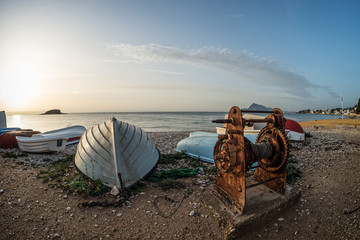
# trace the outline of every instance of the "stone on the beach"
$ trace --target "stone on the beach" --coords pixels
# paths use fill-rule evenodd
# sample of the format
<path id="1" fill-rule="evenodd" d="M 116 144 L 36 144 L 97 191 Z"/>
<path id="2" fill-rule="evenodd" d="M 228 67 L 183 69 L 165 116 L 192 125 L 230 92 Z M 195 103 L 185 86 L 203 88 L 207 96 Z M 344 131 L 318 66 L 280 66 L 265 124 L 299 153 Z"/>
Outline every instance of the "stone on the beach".
<path id="1" fill-rule="evenodd" d="M 120 191 L 117 187 L 118 186 L 113 186 L 112 190 L 110 192 L 111 195 L 115 196 L 119 195 Z"/>

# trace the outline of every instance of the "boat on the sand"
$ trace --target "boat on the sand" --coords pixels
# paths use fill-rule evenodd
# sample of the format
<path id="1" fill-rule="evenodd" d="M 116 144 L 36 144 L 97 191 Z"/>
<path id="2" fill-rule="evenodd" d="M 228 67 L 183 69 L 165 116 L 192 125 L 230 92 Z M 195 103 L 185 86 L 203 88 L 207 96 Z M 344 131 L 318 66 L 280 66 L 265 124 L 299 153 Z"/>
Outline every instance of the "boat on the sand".
<path id="1" fill-rule="evenodd" d="M 21 130 L 21 128 L 0 128 L 0 135 L 4 134 L 4 133 L 17 130 Z"/>
<path id="2" fill-rule="evenodd" d="M 253 126 L 245 126 L 244 130 L 244 134 L 258 134 L 262 128 L 266 127 L 266 123 L 254 123 Z M 263 116 L 252 114 L 245 113 L 244 115 L 243 113 L 243 118 L 248 119 L 264 119 L 264 116 Z M 225 134 L 226 128 L 226 124 L 224 124 L 224 127 L 216 127 L 217 133 L 220 134 Z M 225 116 L 225 119 L 229 118 L 228 117 L 227 113 Z"/>
<path id="3" fill-rule="evenodd" d="M 189 137 L 181 140 L 177 145 L 176 151 L 180 152 L 183 151 L 188 155 L 193 158 L 198 158 L 203 161 L 210 163 L 214 163 L 214 159 L 213 155 L 214 147 L 218 139 L 218 133 L 200 132 L 192 132 Z M 245 134 L 244 136 L 249 139 L 252 143 L 256 143 L 257 134 Z"/>
<path id="4" fill-rule="evenodd" d="M 288 139 L 294 141 L 304 141 L 305 139 L 305 134 L 302 128 L 299 123 L 291 119 L 286 119 L 285 129 L 285 133 L 286 133 Z M 266 127 L 266 123 L 254 123 L 253 126 L 249 127 L 250 126 L 245 126 L 244 130 L 244 134 L 258 134 L 262 128 Z M 262 116 L 251 114 L 245 114 L 244 113 L 243 118 L 248 119 L 264 119 L 264 116 Z M 217 133 L 220 134 L 225 134 L 226 128 L 226 124 L 224 124 L 224 127 L 216 127 Z M 227 119 L 227 115 L 225 115 L 225 119 Z"/>
<path id="5" fill-rule="evenodd" d="M 22 151 L 34 153 L 52 152 L 61 151 L 65 149 L 67 145 L 73 144 L 79 142 L 80 138 L 86 130 L 85 127 L 78 125 L 73 126 L 45 132 L 41 134 L 35 134 L 30 137 L 23 137 L 17 136 L 16 138 L 19 147 Z"/>
<path id="6" fill-rule="evenodd" d="M 144 178 L 148 175 L 155 169 L 160 158 L 160 154 L 153 142 L 148 136 L 147 133 L 140 128 L 130 124 L 112 118 L 107 121 L 90 128 L 84 133 L 79 142 L 75 156 L 75 164 L 79 171 L 93 179 L 98 179 L 105 185 L 111 187 L 115 186 L 120 189 L 128 188 L 134 185 L 140 180 Z"/>
<path id="7" fill-rule="evenodd" d="M 35 134 L 40 134 L 40 132 L 38 131 L 34 131 L 31 129 L 22 129 L 20 130 L 14 130 L 6 132 L 0 135 L 0 148 L 6 149 L 13 148 L 18 148 L 18 143 L 15 136 L 30 137 Z"/>
<path id="8" fill-rule="evenodd" d="M 289 140 L 298 141 L 304 141 L 305 139 L 305 134 L 303 129 L 299 123 L 293 120 L 289 119 L 287 119 L 285 125 L 285 129 L 287 133 L 287 136 Z"/>

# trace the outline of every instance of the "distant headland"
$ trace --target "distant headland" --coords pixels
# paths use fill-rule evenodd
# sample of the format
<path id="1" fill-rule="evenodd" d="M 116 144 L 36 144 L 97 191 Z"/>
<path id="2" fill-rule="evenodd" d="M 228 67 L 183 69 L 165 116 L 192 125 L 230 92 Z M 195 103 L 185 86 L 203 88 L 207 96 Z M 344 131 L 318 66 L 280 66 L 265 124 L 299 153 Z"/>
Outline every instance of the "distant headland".
<path id="1" fill-rule="evenodd" d="M 250 108 L 241 109 L 244 110 L 260 111 L 270 111 L 273 109 L 259 104 L 253 103 L 248 107 Z"/>
<path id="2" fill-rule="evenodd" d="M 40 114 L 42 115 L 46 115 L 61 114 L 65 114 L 60 111 L 62 110 L 56 109 L 51 109 L 53 110 L 49 110 L 44 113 Z"/>

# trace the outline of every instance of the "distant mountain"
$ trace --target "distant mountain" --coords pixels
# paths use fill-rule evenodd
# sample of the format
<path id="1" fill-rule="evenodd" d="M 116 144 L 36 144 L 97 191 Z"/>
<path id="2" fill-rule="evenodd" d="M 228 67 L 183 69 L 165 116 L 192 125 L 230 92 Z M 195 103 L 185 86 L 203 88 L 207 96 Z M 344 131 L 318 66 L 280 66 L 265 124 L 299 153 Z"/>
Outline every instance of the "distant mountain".
<path id="1" fill-rule="evenodd" d="M 252 103 L 249 108 L 243 110 L 261 111 L 270 111 L 273 109 L 259 104 L 253 103 Z"/>

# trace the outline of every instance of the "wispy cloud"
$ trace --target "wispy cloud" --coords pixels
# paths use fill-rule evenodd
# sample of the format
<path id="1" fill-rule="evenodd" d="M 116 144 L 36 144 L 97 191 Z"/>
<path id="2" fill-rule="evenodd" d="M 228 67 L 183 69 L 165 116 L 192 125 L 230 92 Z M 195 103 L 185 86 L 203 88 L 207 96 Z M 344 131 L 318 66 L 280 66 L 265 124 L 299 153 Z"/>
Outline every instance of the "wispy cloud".
<path id="1" fill-rule="evenodd" d="M 139 61 L 133 60 L 122 60 L 106 59 L 98 59 L 99 62 L 110 63 L 139 63 Z"/>
<path id="2" fill-rule="evenodd" d="M 151 69 L 147 69 L 149 70 L 145 70 L 143 71 L 150 72 L 154 72 L 166 74 L 179 75 L 183 75 L 185 74 L 181 72 L 167 71 L 161 70 Z"/>
<path id="3" fill-rule="evenodd" d="M 246 50 L 241 53 L 235 53 L 227 49 L 222 48 L 206 47 L 198 49 L 182 49 L 175 47 L 158 45 L 158 44 L 137 45 L 123 44 L 120 43 L 109 46 L 119 54 L 143 62 L 157 62 L 185 64 L 206 68 L 211 70 L 215 69 L 228 72 L 235 75 L 242 81 L 250 82 L 265 86 L 277 87 L 293 96 L 302 97 L 312 97 L 310 91 L 319 90 L 326 92 L 330 97 L 339 97 L 332 91 L 327 86 L 323 86 L 312 83 L 304 77 L 286 68 L 273 59 L 266 58 L 258 56 Z"/>

